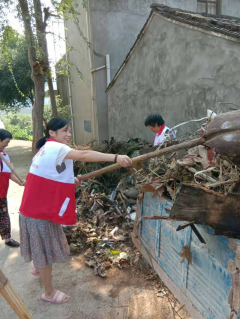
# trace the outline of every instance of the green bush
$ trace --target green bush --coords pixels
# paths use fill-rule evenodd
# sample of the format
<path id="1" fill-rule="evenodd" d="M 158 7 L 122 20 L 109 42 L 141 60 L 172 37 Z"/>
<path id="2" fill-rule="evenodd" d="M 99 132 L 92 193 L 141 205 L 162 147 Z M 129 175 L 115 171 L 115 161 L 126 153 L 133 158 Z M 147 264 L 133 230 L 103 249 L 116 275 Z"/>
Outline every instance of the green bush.
<path id="1" fill-rule="evenodd" d="M 0 118 L 3 122 L 5 125 L 6 130 L 8 130 L 12 134 L 14 139 L 29 140 L 33 140 L 32 133 L 33 132 L 32 125 L 31 115 L 21 114 L 13 114 L 9 113 L 6 115 L 0 116 Z"/>
<path id="2" fill-rule="evenodd" d="M 71 120 L 71 116 L 70 107 L 69 105 L 62 106 L 62 99 L 59 97 L 61 96 L 56 96 L 56 102 L 58 114 L 59 117 L 65 118 L 65 119 L 70 121 Z M 52 113 L 51 103 L 49 102 L 44 105 L 44 111 L 43 116 L 45 125 L 53 116 Z"/>
<path id="3" fill-rule="evenodd" d="M 23 129 L 18 126 L 13 126 L 15 125 L 8 124 L 7 126 L 6 124 L 6 129 L 11 132 L 12 135 L 14 139 L 27 140 L 33 141 L 32 140 L 33 138 L 32 134 L 32 130 L 28 130 L 30 129 L 27 127 Z"/>
<path id="4" fill-rule="evenodd" d="M 14 139 L 31 140 L 33 139 L 32 133 L 33 135 L 32 119 L 31 115 L 23 114 L 17 114 L 9 113 L 6 115 L 0 115 L 0 120 L 2 120 L 5 125 L 6 130 L 10 131 L 12 134 Z M 64 118 L 68 120 L 71 120 L 70 105 L 62 106 L 62 102 L 61 98 L 57 95 L 56 100 L 58 112 L 58 116 Z M 43 117 L 44 117 L 43 125 L 46 127 L 47 122 L 52 118 L 52 111 L 50 102 L 44 105 L 44 113 Z"/>

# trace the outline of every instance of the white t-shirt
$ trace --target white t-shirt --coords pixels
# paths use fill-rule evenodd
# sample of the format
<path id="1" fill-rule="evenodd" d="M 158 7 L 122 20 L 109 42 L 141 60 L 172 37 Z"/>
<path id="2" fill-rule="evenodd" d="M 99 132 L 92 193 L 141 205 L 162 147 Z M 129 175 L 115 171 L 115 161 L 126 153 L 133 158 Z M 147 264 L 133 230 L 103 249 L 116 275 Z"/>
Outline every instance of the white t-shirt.
<path id="1" fill-rule="evenodd" d="M 163 130 L 158 132 L 155 137 L 154 141 L 153 146 L 161 145 L 165 140 L 174 139 L 176 138 L 175 132 L 168 127 L 166 125 Z"/>
<path id="2" fill-rule="evenodd" d="M 67 145 L 63 145 L 59 152 L 56 162 L 56 166 L 60 165 L 61 166 L 63 161 L 67 155 L 72 149 Z"/>

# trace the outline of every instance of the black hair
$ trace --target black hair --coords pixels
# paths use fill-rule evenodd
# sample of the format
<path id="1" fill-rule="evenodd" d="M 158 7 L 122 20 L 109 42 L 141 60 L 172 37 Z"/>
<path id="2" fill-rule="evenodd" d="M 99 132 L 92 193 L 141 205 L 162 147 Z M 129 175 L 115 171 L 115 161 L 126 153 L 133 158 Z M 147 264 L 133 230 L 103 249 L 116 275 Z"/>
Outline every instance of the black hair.
<path id="1" fill-rule="evenodd" d="M 60 118 L 52 118 L 48 123 L 46 129 L 46 135 L 42 138 L 36 143 L 36 148 L 39 149 L 45 144 L 47 139 L 50 138 L 49 131 L 49 130 L 56 131 L 64 127 L 70 123 L 65 119 L 63 118 L 58 117 Z"/>
<path id="2" fill-rule="evenodd" d="M 4 129 L 0 129 L 0 140 L 2 141 L 8 138 L 11 139 L 12 139 L 12 134 L 8 131 Z"/>
<path id="3" fill-rule="evenodd" d="M 165 122 L 162 117 L 159 113 L 153 113 L 149 115 L 148 114 L 147 118 L 146 118 L 144 123 L 146 127 L 149 126 L 155 127 L 156 123 L 159 126 L 164 125 Z"/>

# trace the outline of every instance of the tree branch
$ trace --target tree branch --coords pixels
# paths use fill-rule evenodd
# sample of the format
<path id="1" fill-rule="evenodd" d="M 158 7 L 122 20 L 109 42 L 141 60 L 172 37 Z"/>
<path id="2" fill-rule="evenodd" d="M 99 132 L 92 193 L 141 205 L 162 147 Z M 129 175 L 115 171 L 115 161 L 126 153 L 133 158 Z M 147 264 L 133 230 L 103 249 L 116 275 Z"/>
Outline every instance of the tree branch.
<path id="1" fill-rule="evenodd" d="M 30 46 L 33 46 L 34 44 L 34 36 L 32 31 L 31 22 L 31 17 L 29 11 L 27 0 L 19 0 L 19 3 L 21 11 L 24 24 L 25 31 L 25 35 Z"/>
<path id="2" fill-rule="evenodd" d="M 46 30 L 47 22 L 48 20 L 51 15 L 50 10 L 50 8 L 48 7 L 46 8 L 45 6 L 43 10 L 44 12 L 44 22 L 45 28 Z"/>

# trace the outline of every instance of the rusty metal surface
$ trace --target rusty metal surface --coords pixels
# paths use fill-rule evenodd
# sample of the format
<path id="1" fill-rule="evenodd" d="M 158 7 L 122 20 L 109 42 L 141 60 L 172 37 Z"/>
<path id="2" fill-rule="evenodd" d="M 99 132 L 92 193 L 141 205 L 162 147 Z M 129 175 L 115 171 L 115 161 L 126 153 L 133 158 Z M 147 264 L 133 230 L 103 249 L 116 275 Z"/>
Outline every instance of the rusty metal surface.
<path id="1" fill-rule="evenodd" d="M 234 164 L 239 165 L 240 163 L 240 109 L 239 111 L 235 111 L 224 113 L 218 116 L 211 121 L 208 125 L 204 136 L 207 140 L 205 144 L 218 154 L 223 156 L 227 156 Z"/>

